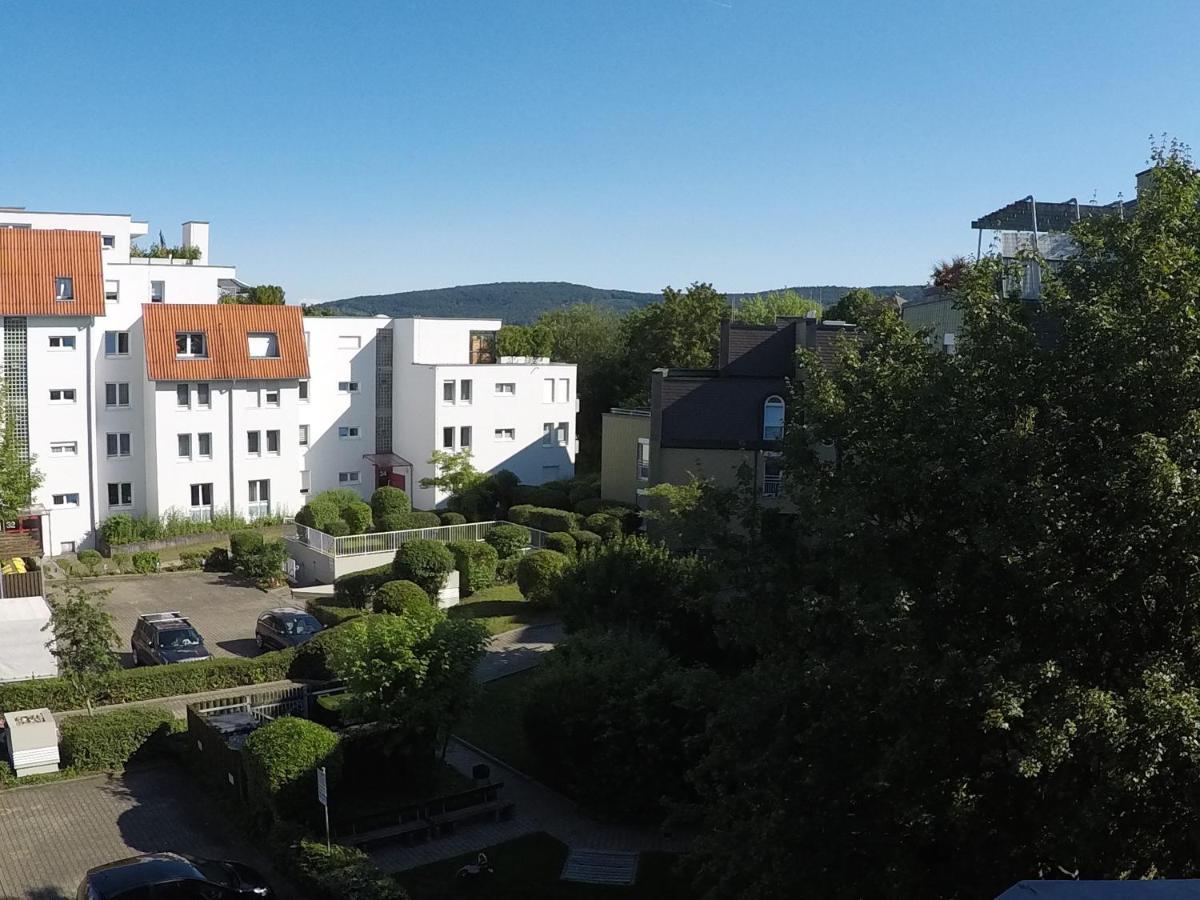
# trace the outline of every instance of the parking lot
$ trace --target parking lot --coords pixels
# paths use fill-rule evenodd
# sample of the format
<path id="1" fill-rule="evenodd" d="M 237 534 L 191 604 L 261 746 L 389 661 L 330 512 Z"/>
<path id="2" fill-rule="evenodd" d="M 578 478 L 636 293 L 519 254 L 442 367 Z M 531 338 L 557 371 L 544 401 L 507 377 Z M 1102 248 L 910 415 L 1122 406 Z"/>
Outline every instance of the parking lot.
<path id="1" fill-rule="evenodd" d="M 278 892 L 285 888 L 270 871 L 266 862 L 203 797 L 189 774 L 170 765 L 131 771 L 120 777 L 98 776 L 61 783 L 0 791 L 0 898 L 7 900 L 71 900 L 85 871 L 94 866 L 144 853 L 172 851 L 210 858 L 236 860 L 253 866 L 271 878 Z"/>
<path id="2" fill-rule="evenodd" d="M 132 665 L 129 643 L 138 614 L 167 611 L 178 611 L 187 616 L 202 636 L 209 651 L 215 656 L 255 656 L 258 652 L 254 639 L 254 627 L 258 615 L 269 608 L 290 605 L 290 592 L 286 587 L 266 592 L 240 582 L 230 575 L 197 572 L 192 573 L 104 579 L 89 583 L 111 590 L 111 595 L 103 602 L 114 618 L 114 626 L 120 638 L 122 665 Z"/>

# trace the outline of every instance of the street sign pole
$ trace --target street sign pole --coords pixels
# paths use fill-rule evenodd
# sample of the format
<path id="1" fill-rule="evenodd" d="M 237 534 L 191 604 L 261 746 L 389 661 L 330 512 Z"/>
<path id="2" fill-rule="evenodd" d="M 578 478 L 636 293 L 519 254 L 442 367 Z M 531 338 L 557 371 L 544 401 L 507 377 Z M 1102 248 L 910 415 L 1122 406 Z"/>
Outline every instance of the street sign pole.
<path id="1" fill-rule="evenodd" d="M 327 851 L 331 851 L 331 844 L 328 805 L 327 780 L 325 767 L 319 767 L 317 770 L 317 793 L 319 802 L 323 805 L 324 813 L 325 825 L 327 844 Z"/>

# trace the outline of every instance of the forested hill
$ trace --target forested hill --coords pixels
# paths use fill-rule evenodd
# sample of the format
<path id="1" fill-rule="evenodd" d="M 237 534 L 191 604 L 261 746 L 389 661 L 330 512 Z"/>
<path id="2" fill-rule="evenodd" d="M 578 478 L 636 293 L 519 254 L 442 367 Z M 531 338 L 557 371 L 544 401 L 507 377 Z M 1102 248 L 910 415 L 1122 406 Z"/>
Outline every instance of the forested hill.
<path id="1" fill-rule="evenodd" d="M 369 315 L 445 317 L 483 317 L 498 318 L 511 323 L 528 323 L 547 310 L 579 302 L 597 303 L 622 313 L 658 299 L 661 294 L 597 288 L 564 282 L 500 282 L 346 298 L 323 304 L 345 315 Z M 825 285 L 784 288 L 831 305 L 848 291 L 850 287 Z M 872 286 L 870 290 L 885 297 L 898 293 L 906 299 L 921 297 L 922 286 Z M 732 299 L 754 294 L 730 294 Z"/>

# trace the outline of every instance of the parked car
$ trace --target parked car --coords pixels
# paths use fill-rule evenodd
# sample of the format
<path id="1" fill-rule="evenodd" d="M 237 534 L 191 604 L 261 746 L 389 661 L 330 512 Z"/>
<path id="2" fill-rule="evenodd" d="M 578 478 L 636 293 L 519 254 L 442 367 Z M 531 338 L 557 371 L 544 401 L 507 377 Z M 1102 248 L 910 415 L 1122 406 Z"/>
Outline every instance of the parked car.
<path id="1" fill-rule="evenodd" d="M 205 860 L 174 853 L 155 853 L 114 862 L 88 870 L 77 891 L 76 900 L 156 900 L 160 898 L 176 900 L 233 900 L 237 898 L 273 898 L 275 894 L 265 879 L 251 867 L 237 862 Z"/>
<path id="2" fill-rule="evenodd" d="M 300 646 L 310 640 L 314 635 L 322 630 L 320 622 L 304 610 L 293 607 L 283 607 L 266 611 L 259 616 L 255 628 L 255 639 L 259 649 L 283 649 Z"/>
<path id="3" fill-rule="evenodd" d="M 140 614 L 130 641 L 135 665 L 169 664 L 210 659 L 211 655 L 204 645 L 203 639 L 186 617 L 177 611 L 144 614 Z"/>

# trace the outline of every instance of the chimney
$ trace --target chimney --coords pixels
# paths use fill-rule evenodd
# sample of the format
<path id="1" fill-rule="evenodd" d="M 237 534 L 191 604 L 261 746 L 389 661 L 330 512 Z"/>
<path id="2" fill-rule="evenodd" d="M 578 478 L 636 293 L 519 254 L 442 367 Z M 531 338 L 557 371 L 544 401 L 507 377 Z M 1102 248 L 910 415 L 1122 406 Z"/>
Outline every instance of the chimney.
<path id="1" fill-rule="evenodd" d="M 189 221 L 182 224 L 182 245 L 199 247 L 200 253 L 199 263 L 208 264 L 209 260 L 209 222 Z"/>
<path id="2" fill-rule="evenodd" d="M 1136 193 L 1139 197 L 1145 191 L 1153 186 L 1153 182 L 1155 169 L 1152 167 L 1136 174 Z"/>

